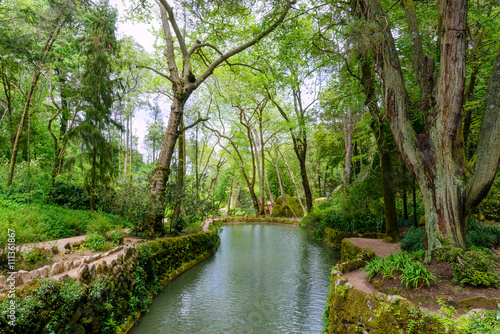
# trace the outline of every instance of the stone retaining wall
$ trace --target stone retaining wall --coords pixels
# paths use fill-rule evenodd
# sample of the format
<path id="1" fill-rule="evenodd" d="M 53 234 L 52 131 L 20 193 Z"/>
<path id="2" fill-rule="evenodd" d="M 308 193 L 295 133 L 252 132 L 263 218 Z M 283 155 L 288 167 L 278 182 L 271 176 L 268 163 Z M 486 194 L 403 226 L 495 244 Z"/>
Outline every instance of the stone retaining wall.
<path id="1" fill-rule="evenodd" d="M 48 333 L 73 334 L 96 333 L 127 333 L 133 326 L 142 312 L 146 311 L 154 298 L 168 282 L 181 273 L 215 252 L 220 242 L 217 232 L 207 232 L 183 237 L 163 239 L 139 244 L 135 247 L 128 247 L 113 250 L 115 254 L 107 253 L 97 256 L 85 258 L 79 263 L 64 261 L 54 264 L 51 268 L 45 267 L 37 271 L 41 274 L 37 278 L 35 271 L 17 274 L 21 280 L 26 275 L 26 283 L 16 290 L 14 299 L 6 294 L 0 295 L 0 333 Z M 14 304 L 15 326 L 8 323 L 12 319 L 7 317 L 11 306 Z M 57 272 L 77 265 L 79 266 L 63 274 Z M 42 278 L 42 275 L 52 275 L 51 278 Z"/>
<path id="2" fill-rule="evenodd" d="M 341 244 L 342 260 L 332 270 L 331 283 L 325 313 L 325 327 L 327 333 L 340 333 L 344 334 L 357 333 L 381 333 L 385 334 L 414 333 L 425 334 L 448 333 L 454 333 L 453 329 L 448 331 L 441 322 L 437 320 L 438 315 L 431 315 L 423 312 L 417 306 L 401 296 L 395 295 L 387 295 L 379 292 L 367 294 L 350 284 L 344 274 L 350 271 L 363 267 L 365 263 L 375 256 L 373 251 L 354 246 L 346 238 Z"/>
<path id="3" fill-rule="evenodd" d="M 323 234 L 322 241 L 331 247 L 337 250 L 341 249 L 341 244 L 343 239 L 352 238 L 366 238 L 381 239 L 385 237 L 385 233 L 375 232 L 368 232 L 364 233 L 352 232 L 347 232 L 335 230 L 328 227 L 324 229 Z"/>

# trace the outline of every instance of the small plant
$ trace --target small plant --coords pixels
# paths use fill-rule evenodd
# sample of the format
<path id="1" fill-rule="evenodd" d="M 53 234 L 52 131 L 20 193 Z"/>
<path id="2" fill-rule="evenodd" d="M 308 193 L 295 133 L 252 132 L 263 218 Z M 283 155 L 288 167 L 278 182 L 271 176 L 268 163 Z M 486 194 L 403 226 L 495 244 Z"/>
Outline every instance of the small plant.
<path id="1" fill-rule="evenodd" d="M 367 262 L 364 268 L 364 270 L 367 274 L 367 278 L 370 280 L 374 277 L 381 273 L 383 269 L 385 263 L 384 259 L 379 257 L 374 257 L 371 261 Z"/>
<path id="2" fill-rule="evenodd" d="M 90 233 L 92 234 L 88 234 L 85 238 L 86 246 L 90 249 L 94 251 L 98 251 L 102 249 L 106 240 L 105 237 L 96 233 Z"/>
<path id="3" fill-rule="evenodd" d="M 419 229 L 412 227 L 411 229 L 406 232 L 401 240 L 401 249 L 412 252 L 425 249 L 424 237 L 424 233 L 425 233 L 424 229 Z"/>
<path id="4" fill-rule="evenodd" d="M 437 280 L 435 276 L 425 268 L 421 262 L 411 262 L 403 269 L 400 277 L 402 285 L 406 282 L 405 287 L 407 288 L 410 286 L 414 287 L 415 289 L 420 288 L 425 284 L 430 288 L 430 282 L 433 281 L 437 284 Z"/>
<path id="5" fill-rule="evenodd" d="M 108 234 L 108 240 L 113 243 L 118 245 L 123 244 L 125 235 L 124 233 L 117 231 L 113 231 Z"/>

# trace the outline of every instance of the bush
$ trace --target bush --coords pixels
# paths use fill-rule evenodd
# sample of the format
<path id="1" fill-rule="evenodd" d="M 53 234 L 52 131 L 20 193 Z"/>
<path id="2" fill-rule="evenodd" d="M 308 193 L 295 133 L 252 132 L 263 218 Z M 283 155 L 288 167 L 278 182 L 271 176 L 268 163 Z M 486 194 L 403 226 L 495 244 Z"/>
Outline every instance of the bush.
<path id="1" fill-rule="evenodd" d="M 454 281 L 460 285 L 469 284 L 474 286 L 497 287 L 500 282 L 500 278 L 497 273 L 491 269 L 498 267 L 490 251 L 486 249 L 473 249 L 466 251 L 459 248 L 447 248 L 443 250 L 443 258 L 449 261 L 454 271 Z"/>
<path id="2" fill-rule="evenodd" d="M 348 214 L 335 211 L 330 211 L 322 221 L 323 228 L 328 227 L 339 231 L 350 232 L 357 232 L 361 233 L 370 232 L 385 232 L 385 220 L 383 216 L 379 216 L 360 214 Z"/>
<path id="3" fill-rule="evenodd" d="M 108 238 L 107 239 L 111 242 L 118 245 L 123 244 L 125 235 L 124 233 L 117 231 L 113 231 L 108 234 Z"/>
<path id="4" fill-rule="evenodd" d="M 402 250 L 412 252 L 425 249 L 424 237 L 425 231 L 424 229 L 418 229 L 413 227 L 406 232 L 401 240 L 400 246 Z"/>
<path id="5" fill-rule="evenodd" d="M 106 241 L 105 237 L 101 235 L 94 233 L 90 234 L 88 234 L 85 238 L 86 246 L 90 249 L 94 251 L 98 251 L 102 250 Z"/>
<path id="6" fill-rule="evenodd" d="M 494 247 L 500 244 L 500 227 L 496 226 L 486 226 L 478 222 L 475 218 L 471 218 L 471 219 L 467 228 L 467 246 L 470 247 L 475 246 L 479 247 L 488 248 Z"/>
<path id="7" fill-rule="evenodd" d="M 84 189 L 83 181 L 78 181 L 74 178 L 63 176 L 59 176 L 56 180 L 52 191 L 51 198 L 51 202 L 58 205 L 73 209 L 86 210 L 90 209 L 90 202 L 89 197 L 87 193 Z"/>
<path id="8" fill-rule="evenodd" d="M 181 232 L 187 225 L 186 221 L 182 215 L 178 217 L 177 217 L 172 226 L 176 231 Z"/>

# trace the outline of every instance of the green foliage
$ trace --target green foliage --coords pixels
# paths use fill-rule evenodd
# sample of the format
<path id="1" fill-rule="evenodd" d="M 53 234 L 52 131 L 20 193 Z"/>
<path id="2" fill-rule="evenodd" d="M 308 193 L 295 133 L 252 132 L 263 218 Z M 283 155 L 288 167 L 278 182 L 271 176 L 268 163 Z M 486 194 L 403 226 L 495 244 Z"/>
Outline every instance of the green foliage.
<path id="1" fill-rule="evenodd" d="M 484 311 L 476 312 L 471 316 L 467 319 L 466 332 L 468 334 L 498 334 L 500 326 L 500 310 L 494 311 Z"/>
<path id="2" fill-rule="evenodd" d="M 406 283 L 405 287 L 408 288 L 410 286 L 416 288 L 425 284 L 429 287 L 432 280 L 437 283 L 436 277 L 425 268 L 422 263 L 416 260 L 421 254 L 410 254 L 406 252 L 403 252 L 392 255 L 390 255 L 385 258 L 375 258 L 366 263 L 364 270 L 367 274 L 369 280 L 380 274 L 383 275 L 383 279 L 395 279 L 398 275 L 402 284 Z"/>
<path id="3" fill-rule="evenodd" d="M 400 245 L 402 250 L 408 251 L 412 252 L 425 249 L 424 237 L 425 231 L 424 229 L 420 229 L 413 227 L 406 232 L 401 240 Z"/>
<path id="4" fill-rule="evenodd" d="M 175 221 L 174 221 L 172 226 L 176 231 L 181 232 L 187 225 L 185 218 L 181 215 L 182 216 L 178 216 Z"/>
<path id="5" fill-rule="evenodd" d="M 85 210 L 90 209 L 90 205 L 88 193 L 84 191 L 84 186 L 83 181 L 78 181 L 73 178 L 61 175 L 62 176 L 57 177 L 54 186 L 51 197 L 51 201 L 55 204 L 73 209 L 80 209 Z"/>
<path id="6" fill-rule="evenodd" d="M 119 231 L 111 231 L 107 236 L 107 240 L 108 238 L 110 242 L 120 245 L 118 244 L 123 244 L 124 240 L 125 234 Z"/>
<path id="7" fill-rule="evenodd" d="M 489 248 L 497 246 L 500 244 L 500 226 L 486 226 L 478 222 L 475 218 L 471 218 L 468 225 L 467 230 L 467 246 L 470 247 L 474 245 L 478 247 Z"/>
<path id="8" fill-rule="evenodd" d="M 94 251 L 98 251 L 102 250 L 106 241 L 105 237 L 96 233 L 87 234 L 85 238 L 86 246 L 87 247 Z"/>
<path id="9" fill-rule="evenodd" d="M 409 262 L 401 271 L 401 275 L 400 277 L 402 285 L 406 282 L 405 288 L 406 286 L 407 290 L 410 285 L 416 289 L 420 286 L 420 287 L 425 284 L 430 288 L 430 282 L 433 281 L 437 283 L 436 277 L 430 272 L 424 266 L 421 262 L 415 261 L 413 262 Z"/>
<path id="10" fill-rule="evenodd" d="M 500 276 L 492 269 L 497 267 L 497 263 L 494 260 L 490 251 L 486 249 L 480 249 L 476 248 L 465 251 L 464 249 L 450 247 L 443 249 L 443 258 L 449 261 L 454 271 L 454 281 L 461 285 L 464 284 L 469 284 L 475 286 L 498 287 L 500 282 Z"/>
<path id="11" fill-rule="evenodd" d="M 500 244 L 500 226 L 486 226 L 478 222 L 475 218 L 471 218 L 467 230 L 467 247 L 477 247 L 490 248 Z M 405 233 L 401 241 L 401 249 L 408 251 L 414 251 L 422 249 L 425 249 L 424 238 L 425 230 L 412 227 L 410 230 Z"/>

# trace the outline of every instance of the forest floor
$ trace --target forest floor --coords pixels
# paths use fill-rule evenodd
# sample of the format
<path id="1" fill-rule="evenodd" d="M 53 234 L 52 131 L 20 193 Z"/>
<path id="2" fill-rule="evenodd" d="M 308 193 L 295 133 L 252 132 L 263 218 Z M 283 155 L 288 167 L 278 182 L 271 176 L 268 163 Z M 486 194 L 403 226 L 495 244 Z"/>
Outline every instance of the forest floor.
<path id="1" fill-rule="evenodd" d="M 438 284 L 432 282 L 430 287 L 424 286 L 416 289 L 412 288 L 406 289 L 402 284 L 400 278 L 392 279 L 385 279 L 380 275 L 374 277 L 370 282 L 367 278 L 366 272 L 361 268 L 345 274 L 346 277 L 351 284 L 366 293 L 383 292 L 391 289 L 406 298 L 418 305 L 423 309 L 436 312 L 442 307 L 436 303 L 438 297 L 444 299 L 453 306 L 457 301 L 467 299 L 478 297 L 489 298 L 500 298 L 500 289 L 469 286 L 471 285 L 461 286 L 452 281 L 453 277 L 453 271 L 449 263 L 435 264 L 425 265 L 429 271 L 433 273 L 437 279 Z M 398 243 L 387 243 L 380 239 L 376 239 L 350 238 L 351 243 L 363 248 L 372 249 L 378 256 L 383 257 L 400 252 L 401 250 Z M 486 309 L 495 310 L 498 305 L 491 305 L 492 307 L 485 305 L 480 309 Z M 466 313 L 470 310 L 457 310 L 457 315 L 461 315 Z M 382 290 L 380 290 L 373 284 L 378 281 Z M 500 274 L 500 267 L 497 263 L 496 273 Z M 493 252 L 500 253 L 500 247 L 497 247 Z M 422 302 L 426 300 L 430 302 Z"/>

